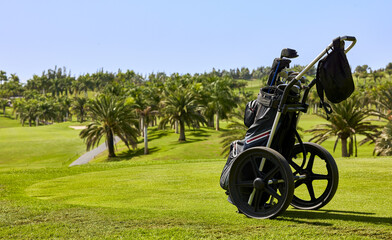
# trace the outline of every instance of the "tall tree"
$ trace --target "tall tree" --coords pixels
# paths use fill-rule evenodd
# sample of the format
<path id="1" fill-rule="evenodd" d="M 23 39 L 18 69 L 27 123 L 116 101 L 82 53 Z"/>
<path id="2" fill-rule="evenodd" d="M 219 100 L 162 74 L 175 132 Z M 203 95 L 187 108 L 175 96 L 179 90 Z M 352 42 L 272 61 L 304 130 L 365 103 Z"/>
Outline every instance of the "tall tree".
<path id="1" fill-rule="evenodd" d="M 92 79 L 89 74 L 85 74 L 87 75 L 80 75 L 77 80 L 78 82 L 78 90 L 79 92 L 83 91 L 85 92 L 85 96 L 87 99 L 88 94 L 87 94 L 89 89 L 91 89 L 93 85 L 93 83 Z"/>
<path id="2" fill-rule="evenodd" d="M 8 106 L 9 100 L 7 99 L 0 98 L 0 107 L 1 107 L 3 111 L 3 114 L 5 117 L 6 113 L 6 107 Z"/>
<path id="3" fill-rule="evenodd" d="M 154 90 L 150 88 L 146 89 L 142 87 L 136 87 L 130 91 L 132 98 L 132 106 L 135 110 L 139 118 L 140 124 L 140 130 L 142 131 L 142 135 L 144 139 L 144 154 L 148 154 L 148 126 L 152 120 L 154 116 L 158 113 L 157 109 L 157 105 L 155 105 L 152 98 L 150 98 L 152 95 Z"/>
<path id="4" fill-rule="evenodd" d="M 221 119 L 225 119 L 230 111 L 236 107 L 236 102 L 233 94 L 230 87 L 231 83 L 231 78 L 224 77 L 226 78 L 216 78 L 210 80 L 211 84 L 210 89 L 210 97 L 208 105 L 208 108 L 213 109 L 216 117 L 216 130 L 219 131 L 220 127 L 219 123 Z"/>
<path id="5" fill-rule="evenodd" d="M 87 103 L 88 99 L 85 97 L 75 97 L 72 103 L 71 108 L 73 112 L 77 115 L 78 121 L 82 122 L 80 123 L 84 122 L 84 119 L 87 113 Z"/>
<path id="6" fill-rule="evenodd" d="M 177 122 L 179 123 L 180 131 L 179 141 L 186 141 L 185 130 L 185 123 L 189 126 L 187 127 L 194 126 L 199 123 L 206 123 L 205 118 L 201 114 L 202 107 L 198 103 L 194 92 L 188 88 L 179 86 L 173 90 L 168 89 L 170 88 L 166 88 L 164 101 L 163 102 L 162 112 L 163 116 L 160 122 L 160 126 L 162 127 L 169 123 L 173 126 Z"/>
<path id="7" fill-rule="evenodd" d="M 392 121 L 389 121 L 388 123 L 383 129 L 379 137 L 376 139 L 375 144 L 374 154 L 375 154 L 378 156 L 391 156 L 392 154 Z"/>
<path id="8" fill-rule="evenodd" d="M 115 157 L 114 141 L 114 137 L 117 136 L 125 143 L 128 148 L 131 146 L 135 147 L 137 143 L 138 130 L 137 128 L 138 122 L 132 109 L 125 101 L 124 99 L 120 99 L 112 95 L 103 95 L 91 101 L 90 108 L 91 119 L 94 121 L 88 125 L 87 128 L 82 130 L 79 136 L 84 139 L 87 146 L 87 151 L 93 147 L 98 145 L 102 137 L 105 137 L 109 152 L 108 157 Z"/>
<path id="9" fill-rule="evenodd" d="M 376 88 L 374 88 L 375 90 L 372 95 L 373 97 L 373 102 L 376 106 L 378 109 L 377 115 L 382 118 L 389 120 L 392 120 L 392 83 L 388 82 L 387 83 L 380 85 Z"/>
<path id="10" fill-rule="evenodd" d="M 0 71 L 0 84 L 4 84 L 2 83 L 8 80 L 7 79 L 6 72 L 1 70 Z"/>
<path id="11" fill-rule="evenodd" d="M 307 130 L 305 131 L 314 134 L 310 141 L 315 140 L 316 143 L 321 143 L 332 137 L 336 137 L 334 148 L 335 150 L 339 140 L 341 141 L 342 153 L 342 157 L 348 157 L 352 155 L 357 156 L 357 135 L 362 135 L 367 136 L 365 140 L 360 143 L 364 143 L 367 141 L 374 141 L 378 133 L 379 126 L 373 124 L 369 121 L 365 120 L 373 113 L 369 110 L 363 109 L 359 101 L 357 96 L 352 96 L 352 97 L 338 104 L 332 104 L 333 113 L 331 114 L 329 118 L 325 115 L 319 115 L 330 122 L 328 123 L 315 126 L 314 129 Z M 346 147 L 349 139 L 349 149 Z M 355 146 L 355 154 L 353 151 Z"/>

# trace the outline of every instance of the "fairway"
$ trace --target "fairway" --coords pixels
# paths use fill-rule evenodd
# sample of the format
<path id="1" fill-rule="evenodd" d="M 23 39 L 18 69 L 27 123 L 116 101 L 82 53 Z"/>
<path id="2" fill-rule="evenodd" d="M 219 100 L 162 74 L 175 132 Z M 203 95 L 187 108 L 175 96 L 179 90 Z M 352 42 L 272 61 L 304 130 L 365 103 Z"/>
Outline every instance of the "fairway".
<path id="1" fill-rule="evenodd" d="M 64 123 L 38 127 L 15 127 L 11 121 L 7 127 L 0 129 L 1 137 L 0 212 L 0 238 L 13 239 L 45 239 L 49 238 L 72 239 L 88 238 L 97 239 L 123 238 L 128 239 L 329 239 L 392 239 L 392 185 L 391 160 L 387 157 L 373 157 L 368 152 L 373 146 L 359 147 L 359 154 L 369 154 L 369 157 L 351 158 L 339 158 L 339 149 L 334 154 L 338 165 L 340 178 L 337 193 L 329 204 L 317 211 L 300 211 L 290 207 L 275 220 L 258 220 L 236 213 L 236 207 L 227 202 L 227 197 L 219 185 L 220 174 L 226 160 L 221 156 L 220 132 L 206 128 L 187 130 L 187 143 L 177 143 L 178 135 L 169 130 L 149 129 L 149 155 L 143 155 L 141 146 L 135 150 L 129 150 L 122 144 L 118 145 L 118 158 L 108 160 L 106 151 L 91 163 L 83 166 L 67 167 L 71 161 L 84 152 L 85 147 L 78 135 L 80 131 L 69 128 L 73 123 Z M 304 129 L 323 122 L 320 118 L 310 115 L 304 115 L 301 120 Z M 325 145 L 330 150 L 333 140 Z"/>
<path id="2" fill-rule="evenodd" d="M 120 208 L 128 209 L 132 211 L 142 210 L 161 215 L 169 212 L 187 215 L 183 217 L 192 217 L 209 214 L 210 208 L 218 210 L 210 213 L 218 216 L 223 213 L 217 209 L 224 209 L 224 195 L 219 186 L 219 173 L 222 166 L 222 161 L 202 162 L 185 162 L 169 164 L 160 164 L 136 166 L 98 172 L 85 173 L 46 181 L 35 184 L 26 189 L 26 194 L 30 196 L 45 200 L 53 200 L 60 203 L 99 207 Z M 192 211 L 189 211 L 191 206 Z"/>
<path id="3" fill-rule="evenodd" d="M 27 168 L 52 167 L 67 166 L 81 154 L 85 152 L 85 147 L 82 140 L 78 136 L 80 131 L 69 128 L 72 123 L 64 123 L 38 127 L 21 127 L 19 123 L 15 120 L 11 121 L 18 123 L 18 128 L 8 123 L 8 127 L 0 128 L 0 150 L 2 157 L 0 157 L 0 170 L 7 168 Z"/>
<path id="4" fill-rule="evenodd" d="M 390 160 L 385 158 L 382 159 L 338 159 L 341 178 L 338 191 L 331 203 L 319 211 L 298 211 L 291 207 L 276 220 L 255 220 L 236 213 L 236 208 L 227 202 L 224 192 L 219 186 L 219 175 L 224 162 L 220 160 L 204 160 L 186 161 L 179 163 L 137 164 L 116 169 L 89 172 L 42 181 L 27 187 L 25 191 L 26 195 L 39 200 L 44 204 L 59 206 L 72 205 L 111 213 L 116 218 L 120 216 L 131 219 L 138 219 L 138 227 L 125 230 L 131 236 L 144 236 L 142 229 L 154 228 L 146 234 L 153 238 L 172 232 L 176 236 L 183 238 L 191 237 L 256 238 L 268 238 L 273 237 L 287 239 L 317 237 L 337 239 L 376 238 L 387 239 L 392 237 L 392 205 L 390 201 L 392 197 L 392 174 L 384 169 L 392 167 Z"/>

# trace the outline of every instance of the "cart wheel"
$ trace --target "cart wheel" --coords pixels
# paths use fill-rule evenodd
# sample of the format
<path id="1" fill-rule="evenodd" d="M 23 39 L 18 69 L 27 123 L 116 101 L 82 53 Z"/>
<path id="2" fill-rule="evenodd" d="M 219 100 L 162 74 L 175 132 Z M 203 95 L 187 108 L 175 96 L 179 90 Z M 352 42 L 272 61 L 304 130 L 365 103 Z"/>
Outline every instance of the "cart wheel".
<path id="1" fill-rule="evenodd" d="M 318 144 L 312 143 L 303 143 L 307 153 L 305 162 L 303 162 L 303 148 L 298 144 L 295 145 L 293 149 L 292 158 L 288 161 L 293 169 L 295 184 L 295 190 L 291 205 L 296 208 L 306 210 L 313 210 L 321 208 L 329 202 L 333 197 L 337 189 L 339 176 L 338 175 L 338 169 L 335 160 L 327 150 Z"/>
<path id="2" fill-rule="evenodd" d="M 231 201 L 236 205 L 240 212 L 249 217 L 262 219 L 267 218 L 274 218 L 286 210 L 292 199 L 294 191 L 294 179 L 290 167 L 284 157 L 279 153 L 272 149 L 264 147 L 256 147 L 247 150 L 240 154 L 236 159 L 231 168 L 229 178 L 229 189 Z"/>

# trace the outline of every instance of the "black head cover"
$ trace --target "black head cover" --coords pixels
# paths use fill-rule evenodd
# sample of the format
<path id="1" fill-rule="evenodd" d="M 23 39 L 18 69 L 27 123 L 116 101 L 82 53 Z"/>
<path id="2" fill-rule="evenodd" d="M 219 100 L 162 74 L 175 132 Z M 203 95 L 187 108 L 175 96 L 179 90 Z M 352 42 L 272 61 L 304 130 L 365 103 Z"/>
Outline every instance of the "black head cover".
<path id="1" fill-rule="evenodd" d="M 293 49 L 287 48 L 283 49 L 282 48 L 281 54 L 281 58 L 285 57 L 286 58 L 295 58 L 299 56 L 297 53 L 297 51 Z"/>

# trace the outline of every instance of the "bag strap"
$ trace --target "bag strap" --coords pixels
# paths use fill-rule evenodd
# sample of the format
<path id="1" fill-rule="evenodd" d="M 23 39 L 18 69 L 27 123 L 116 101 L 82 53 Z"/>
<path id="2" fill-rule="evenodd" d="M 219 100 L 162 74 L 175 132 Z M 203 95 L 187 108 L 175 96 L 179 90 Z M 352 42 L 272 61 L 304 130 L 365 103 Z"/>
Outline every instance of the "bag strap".
<path id="1" fill-rule="evenodd" d="M 333 42 L 333 50 L 342 49 L 341 45 L 341 41 L 340 37 L 338 37 L 334 39 Z"/>
<path id="2" fill-rule="evenodd" d="M 329 120 L 329 114 L 333 113 L 332 112 L 332 110 L 331 105 L 324 101 L 324 89 L 320 81 L 319 72 L 320 72 L 320 68 L 324 59 L 322 59 L 318 64 L 317 70 L 316 73 L 316 86 L 318 95 L 320 99 L 320 107 L 322 107 L 325 111 L 327 116 L 327 120 Z M 328 52 L 327 53 L 328 55 Z"/>

